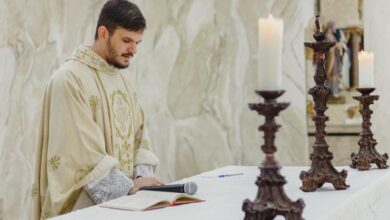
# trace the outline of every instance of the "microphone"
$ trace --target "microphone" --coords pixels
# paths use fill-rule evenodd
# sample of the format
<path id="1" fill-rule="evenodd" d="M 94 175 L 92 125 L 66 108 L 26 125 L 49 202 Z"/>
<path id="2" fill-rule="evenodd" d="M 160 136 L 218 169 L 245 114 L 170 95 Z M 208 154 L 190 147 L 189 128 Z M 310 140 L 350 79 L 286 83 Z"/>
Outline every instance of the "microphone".
<path id="1" fill-rule="evenodd" d="M 189 183 L 179 184 L 175 184 L 159 186 L 153 186 L 141 187 L 140 190 L 144 190 L 157 191 L 171 192 L 184 193 L 192 195 L 196 193 L 197 189 L 197 187 L 196 183 L 192 182 L 187 182 Z"/>

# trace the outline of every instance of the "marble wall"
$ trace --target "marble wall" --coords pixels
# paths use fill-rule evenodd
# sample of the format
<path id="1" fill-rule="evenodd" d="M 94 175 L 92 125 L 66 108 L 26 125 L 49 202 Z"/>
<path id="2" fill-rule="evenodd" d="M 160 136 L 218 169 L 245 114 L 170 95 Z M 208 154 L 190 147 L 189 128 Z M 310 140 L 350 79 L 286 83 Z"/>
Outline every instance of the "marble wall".
<path id="1" fill-rule="evenodd" d="M 308 162 L 305 98 L 304 30 L 314 13 L 314 2 L 310 0 L 185 0 L 135 0 L 147 19 L 148 27 L 129 72 L 137 85 L 139 99 L 145 109 L 153 146 L 161 162 L 158 174 L 164 181 L 168 182 L 204 171 L 231 164 L 258 165 L 261 160 L 260 148 L 262 135 L 256 129 L 264 120 L 248 109 L 247 103 L 260 100 L 253 92 L 256 88 L 257 75 L 257 19 L 270 13 L 284 19 L 283 85 L 288 92 L 280 99 L 291 103 L 290 107 L 282 113 L 278 120 L 283 126 L 278 133 L 276 141 L 278 148 L 277 157 L 283 165 L 302 165 Z M 5 219 L 28 219 L 26 210 L 29 206 L 30 186 L 32 179 L 33 161 L 35 157 L 34 136 L 37 126 L 36 119 L 46 82 L 54 71 L 79 44 L 91 44 L 97 17 L 104 0 L 95 1 L 63 0 L 1 0 L 0 5 L 0 185 L 0 215 Z"/>
<path id="2" fill-rule="evenodd" d="M 374 52 L 374 84 L 377 89 L 374 93 L 380 95 L 379 99 L 372 107 L 374 112 L 372 116 L 372 130 L 374 133 L 374 138 L 376 138 L 378 143 L 377 148 L 380 153 L 386 152 L 390 155 L 390 137 L 389 133 L 390 113 L 390 94 L 389 90 L 390 78 L 390 58 L 389 54 L 390 48 L 388 42 L 390 38 L 390 26 L 386 23 L 390 16 L 388 12 L 390 11 L 390 2 L 385 0 L 369 1 L 365 0 L 364 3 L 364 38 L 365 50 Z"/>

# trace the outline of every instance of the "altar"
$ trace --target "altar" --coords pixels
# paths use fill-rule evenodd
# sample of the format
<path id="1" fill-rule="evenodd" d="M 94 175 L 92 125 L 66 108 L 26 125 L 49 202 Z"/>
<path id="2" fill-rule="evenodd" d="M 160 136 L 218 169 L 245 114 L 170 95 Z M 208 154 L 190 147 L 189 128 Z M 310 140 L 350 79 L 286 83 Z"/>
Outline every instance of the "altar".
<path id="1" fill-rule="evenodd" d="M 257 187 L 254 183 L 259 171 L 257 167 L 247 166 L 227 166 L 177 181 L 176 183 L 195 182 L 198 186 L 198 191 L 195 195 L 205 200 L 204 202 L 169 207 L 153 210 L 140 212 L 136 211 L 124 211 L 94 206 L 53 218 L 55 220 L 105 220 L 109 219 L 116 220 L 126 220 L 133 219 L 142 220 L 151 219 L 168 220 L 179 219 L 198 220 L 202 219 L 213 220 L 235 220 L 244 218 L 244 213 L 241 209 L 244 199 L 248 198 L 252 200 L 256 197 Z M 281 171 L 288 181 L 284 188 L 289 197 L 294 201 L 299 198 L 303 199 L 306 205 L 303 212 L 303 217 L 308 220 L 390 220 L 390 170 L 375 169 L 368 171 L 359 171 L 346 167 L 337 167 L 338 171 L 345 168 L 348 172 L 347 183 L 351 186 L 345 190 L 335 190 L 332 186 L 327 184 L 313 192 L 304 193 L 300 190 L 301 182 L 299 178 L 300 171 L 309 169 L 307 167 L 283 167 Z M 221 175 L 228 175 L 225 177 L 218 177 Z M 282 216 L 275 219 L 283 219 Z M 238 174 L 230 176 L 230 174 Z"/>

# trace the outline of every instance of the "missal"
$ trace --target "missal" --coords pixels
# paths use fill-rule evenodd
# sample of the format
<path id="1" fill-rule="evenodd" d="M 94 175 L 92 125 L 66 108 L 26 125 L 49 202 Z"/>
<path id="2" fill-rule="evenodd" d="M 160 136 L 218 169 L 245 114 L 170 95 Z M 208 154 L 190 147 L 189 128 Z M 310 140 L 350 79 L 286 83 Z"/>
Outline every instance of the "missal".
<path id="1" fill-rule="evenodd" d="M 136 194 L 124 196 L 116 199 L 105 202 L 100 205 L 102 207 L 117 209 L 127 210 L 134 211 L 143 211 L 171 206 L 205 201 L 193 196 L 183 193 L 178 193 L 157 191 L 140 190 Z"/>

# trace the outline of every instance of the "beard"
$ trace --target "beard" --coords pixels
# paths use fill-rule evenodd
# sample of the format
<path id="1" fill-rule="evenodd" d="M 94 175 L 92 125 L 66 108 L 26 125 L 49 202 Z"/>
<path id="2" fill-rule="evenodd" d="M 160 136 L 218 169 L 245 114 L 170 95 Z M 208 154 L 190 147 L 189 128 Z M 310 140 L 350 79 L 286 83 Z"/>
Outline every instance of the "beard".
<path id="1" fill-rule="evenodd" d="M 107 46 L 108 50 L 108 54 L 107 59 L 108 63 L 116 68 L 121 69 L 127 68 L 130 65 L 128 64 L 122 64 L 115 59 L 117 57 L 121 56 L 116 52 L 111 43 L 111 39 L 109 39 Z M 134 55 L 130 54 L 124 54 L 132 57 Z"/>

